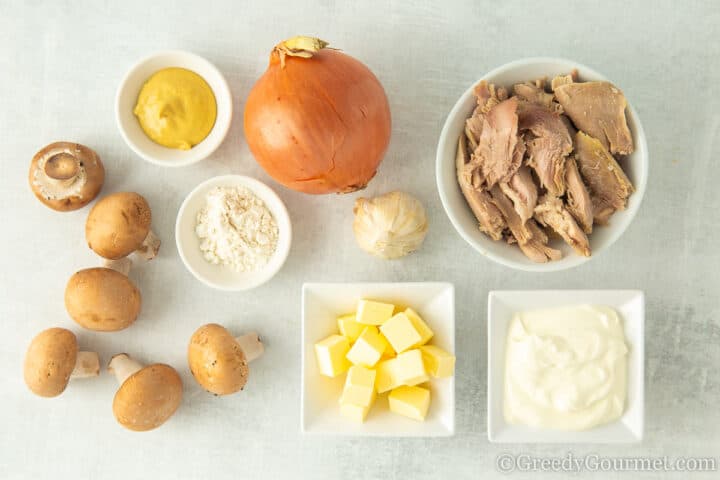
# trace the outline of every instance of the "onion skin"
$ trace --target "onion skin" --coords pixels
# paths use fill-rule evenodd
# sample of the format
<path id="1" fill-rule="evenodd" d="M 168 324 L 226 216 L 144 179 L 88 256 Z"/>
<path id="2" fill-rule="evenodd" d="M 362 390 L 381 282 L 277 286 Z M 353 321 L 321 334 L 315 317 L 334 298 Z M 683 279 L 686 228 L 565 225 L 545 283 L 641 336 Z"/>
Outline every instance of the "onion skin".
<path id="1" fill-rule="evenodd" d="M 389 144 L 391 128 L 391 119 L 389 105 L 383 88 L 372 72 L 359 61 L 339 51 L 323 48 L 302 56 L 286 55 L 277 47 L 271 54 L 268 69 L 256 83 L 248 96 L 244 114 L 245 135 L 250 149 L 257 161 L 272 178 L 289 188 L 310 194 L 347 193 L 364 188 L 374 176 Z"/>

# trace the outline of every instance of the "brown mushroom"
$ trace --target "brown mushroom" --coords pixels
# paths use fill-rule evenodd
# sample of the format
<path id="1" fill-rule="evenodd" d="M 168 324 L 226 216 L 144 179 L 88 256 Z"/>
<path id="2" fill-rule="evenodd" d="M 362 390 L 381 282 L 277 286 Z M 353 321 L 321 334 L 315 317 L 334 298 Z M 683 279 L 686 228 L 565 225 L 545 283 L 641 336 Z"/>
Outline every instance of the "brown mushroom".
<path id="1" fill-rule="evenodd" d="M 247 381 L 249 373 L 248 363 L 262 355 L 264 351 L 264 347 L 257 334 L 253 332 L 236 338 L 223 326 L 216 324 L 208 324 L 198 328 L 191 338 L 188 349 L 188 361 L 191 372 L 198 383 L 209 392 L 218 395 L 224 395 L 231 394 L 243 389 Z"/>
<path id="2" fill-rule="evenodd" d="M 179 374 L 169 365 L 159 363 L 145 366 L 134 360 L 126 354 L 124 353 L 113 356 L 108 366 L 108 371 L 115 375 L 120 386 L 113 400 L 113 412 L 117 421 L 126 428 L 136 431 L 146 431 L 159 427 L 173 415 L 181 403 L 183 386 Z"/>
<path id="3" fill-rule="evenodd" d="M 64 212 L 78 209 L 86 205 L 95 198 L 103 186 L 105 173 L 103 164 L 95 151 L 83 145 L 69 142 L 56 142 L 48 145 L 35 154 L 31 162 L 29 173 L 29 183 L 34 194 L 42 203 L 54 210 Z"/>
<path id="4" fill-rule="evenodd" d="M 65 292 L 65 304 L 68 313 L 78 324 L 88 329 L 98 331 L 116 331 L 129 327 L 136 319 L 141 309 L 141 293 L 128 277 L 112 269 L 99 267 L 81 270 L 72 275 L 67 284 Z"/>
<path id="5" fill-rule="evenodd" d="M 87 218 L 85 233 L 88 246 L 100 256 L 109 260 L 117 260 L 127 256 L 134 252 L 146 260 L 150 260 L 156 256 L 160 246 L 160 240 L 151 230 L 151 209 L 146 199 L 137 193 L 129 192 L 119 192 L 104 197 L 93 206 Z"/>
<path id="6" fill-rule="evenodd" d="M 60 395 L 65 389 L 69 381 L 73 379 L 95 376 L 99 375 L 99 360 L 97 352 L 78 351 L 78 344 L 75 334 L 67 329 L 55 327 L 44 330 L 33 339 L 26 353 L 24 365 L 24 379 L 29 389 L 34 393 L 43 397 L 54 397 Z"/>

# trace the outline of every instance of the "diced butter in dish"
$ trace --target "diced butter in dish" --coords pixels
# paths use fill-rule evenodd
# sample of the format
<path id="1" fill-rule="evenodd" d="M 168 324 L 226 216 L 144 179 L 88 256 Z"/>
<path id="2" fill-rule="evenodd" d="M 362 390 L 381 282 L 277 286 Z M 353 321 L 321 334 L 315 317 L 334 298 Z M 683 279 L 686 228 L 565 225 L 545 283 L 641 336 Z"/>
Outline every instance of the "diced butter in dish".
<path id="1" fill-rule="evenodd" d="M 356 320 L 359 323 L 367 325 L 381 325 L 390 319 L 396 306 L 391 304 L 364 299 L 360 299 L 357 307 Z"/>
<path id="2" fill-rule="evenodd" d="M 385 352 L 387 343 L 374 326 L 368 326 L 363 331 L 360 336 L 350 349 L 346 356 L 349 361 L 355 365 L 364 365 L 372 368 L 380 359 Z"/>
<path id="3" fill-rule="evenodd" d="M 393 412 L 420 421 L 424 421 L 430 404 L 430 390 L 415 386 L 402 386 L 393 390 L 388 397 L 390 409 Z"/>
<path id="4" fill-rule="evenodd" d="M 368 412 L 375 402 L 376 396 L 375 382 L 376 376 L 375 370 L 365 368 L 361 366 L 353 366 L 349 369 L 346 379 L 344 389 L 339 401 L 341 414 L 361 423 L 365 420 Z M 359 416 L 358 412 L 363 412 Z"/>
<path id="5" fill-rule="evenodd" d="M 433 332 L 419 314 L 410 308 L 394 313 L 398 309 L 394 304 L 365 299 L 360 299 L 354 315 L 348 314 L 338 317 L 337 324 L 343 335 L 334 334 L 314 344 L 319 372 L 327 377 L 335 377 L 348 370 L 340 402 L 342 415 L 356 421 L 364 422 L 376 398 L 377 393 L 384 393 L 391 390 L 388 399 L 390 411 L 423 422 L 431 402 L 430 390 L 415 386 L 430 381 L 430 371 L 433 377 L 448 377 L 453 375 L 455 356 L 439 348 L 426 344 L 433 336 Z M 359 326 L 365 326 L 359 335 L 355 338 Z M 348 369 L 348 360 L 352 365 Z"/>
<path id="6" fill-rule="evenodd" d="M 339 333 L 347 338 L 351 342 L 355 342 L 366 327 L 362 324 L 356 321 L 356 316 L 354 313 L 338 317 L 337 321 Z"/>
<path id="7" fill-rule="evenodd" d="M 318 366 L 321 374 L 330 377 L 335 377 L 347 371 L 351 365 L 346 356 L 350 349 L 350 344 L 347 338 L 343 336 L 334 334 L 315 344 L 315 349 Z"/>
<path id="8" fill-rule="evenodd" d="M 444 378 L 452 376 L 454 372 L 455 362 L 455 356 L 434 345 L 423 345 L 418 348 L 422 354 L 424 363 L 427 369 L 427 373 L 436 378 Z"/>
<path id="9" fill-rule="evenodd" d="M 403 352 L 414 346 L 419 346 L 422 341 L 422 336 L 414 326 L 407 315 L 401 312 L 393 316 L 380 327 L 380 331 L 397 353 Z"/>
<path id="10" fill-rule="evenodd" d="M 305 286 L 303 294 L 303 340 L 306 347 L 303 363 L 303 431 L 310 433 L 397 436 L 432 436 L 453 434 L 454 358 L 452 287 L 445 284 L 412 284 L 310 284 Z M 340 355 L 347 348 L 343 361 Z"/>

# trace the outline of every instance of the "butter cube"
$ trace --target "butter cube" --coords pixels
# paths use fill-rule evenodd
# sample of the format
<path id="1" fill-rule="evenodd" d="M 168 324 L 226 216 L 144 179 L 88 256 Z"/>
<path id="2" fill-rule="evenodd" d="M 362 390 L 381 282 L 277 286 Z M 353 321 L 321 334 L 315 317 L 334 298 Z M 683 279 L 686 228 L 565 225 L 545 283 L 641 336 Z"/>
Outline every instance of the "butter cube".
<path id="1" fill-rule="evenodd" d="M 425 345 L 418 347 L 422 354 L 422 355 L 425 366 L 427 372 L 434 377 L 439 378 L 451 377 L 454 372 L 456 357 L 434 345 Z"/>
<path id="2" fill-rule="evenodd" d="M 426 344 L 434 335 L 434 333 L 418 314 L 412 308 L 407 308 L 404 312 L 405 314 L 410 320 L 415 328 L 419 333 L 421 337 L 421 341 L 414 346 L 418 346 Z"/>
<path id="3" fill-rule="evenodd" d="M 359 301 L 356 313 L 356 322 L 367 325 L 381 325 L 392 317 L 395 307 L 394 305 L 385 303 L 372 301 L 363 299 Z"/>
<path id="4" fill-rule="evenodd" d="M 392 369 L 396 384 L 400 385 L 413 386 L 430 380 L 425 369 L 421 352 L 417 349 L 413 349 L 399 354 L 393 361 L 397 362 L 392 365 Z"/>
<path id="5" fill-rule="evenodd" d="M 390 345 L 389 342 L 381 358 L 385 360 L 394 358 L 396 355 L 396 353 Z"/>
<path id="6" fill-rule="evenodd" d="M 346 337 L 339 335 L 331 335 L 331 336 L 315 344 L 315 350 L 318 366 L 321 374 L 330 377 L 334 377 L 345 372 L 349 369 L 350 365 L 346 357 L 350 349 L 350 343 Z"/>
<path id="7" fill-rule="evenodd" d="M 372 325 L 366 325 L 355 322 L 355 325 L 358 325 L 360 327 L 360 331 L 355 338 L 351 338 L 350 336 L 346 335 L 350 341 L 352 345 L 357 339 L 365 328 L 370 329 L 379 334 L 380 340 L 384 346 L 382 357 L 383 359 L 395 357 L 396 353 L 390 344 L 385 337 L 381 334 L 376 326 Z"/>
<path id="8" fill-rule="evenodd" d="M 376 327 L 371 326 L 365 328 L 357 340 L 346 354 L 346 358 L 355 365 L 360 365 L 368 367 L 373 367 L 380 359 L 386 347 L 385 342 L 379 333 Z"/>
<path id="9" fill-rule="evenodd" d="M 358 323 L 355 319 L 355 314 L 350 314 L 342 316 L 337 319 L 338 327 L 340 333 L 348 339 L 350 343 L 355 342 L 362 332 L 365 327 L 365 325 Z"/>
<path id="10" fill-rule="evenodd" d="M 430 390 L 415 386 L 402 386 L 393 390 L 388 397 L 390 411 L 420 421 L 424 421 L 428 411 L 430 403 Z"/>
<path id="11" fill-rule="evenodd" d="M 352 404 L 357 406 L 370 407 L 375 400 L 376 392 L 375 388 L 376 372 L 361 366 L 353 366 L 349 368 L 344 387 L 340 400 L 340 404 Z"/>
<path id="12" fill-rule="evenodd" d="M 395 370 L 397 361 L 396 359 L 390 359 L 378 363 L 376 367 L 376 387 L 377 393 L 383 393 L 393 389 L 401 385 L 396 380 Z"/>
<path id="13" fill-rule="evenodd" d="M 382 357 L 383 359 L 392 358 L 396 356 L 396 352 L 389 342 L 388 341 L 386 337 L 378 330 L 381 339 L 384 344 L 384 349 Z M 378 328 L 373 326 L 372 328 Z"/>
<path id="14" fill-rule="evenodd" d="M 421 335 L 414 326 L 408 316 L 404 313 L 398 313 L 392 317 L 378 328 L 396 352 L 400 353 L 411 348 L 421 342 L 422 338 Z"/>
<path id="15" fill-rule="evenodd" d="M 354 421 L 358 423 L 363 423 L 366 418 L 369 411 L 370 407 L 359 406 L 347 403 L 349 404 L 340 404 L 340 411 L 341 415 Z"/>

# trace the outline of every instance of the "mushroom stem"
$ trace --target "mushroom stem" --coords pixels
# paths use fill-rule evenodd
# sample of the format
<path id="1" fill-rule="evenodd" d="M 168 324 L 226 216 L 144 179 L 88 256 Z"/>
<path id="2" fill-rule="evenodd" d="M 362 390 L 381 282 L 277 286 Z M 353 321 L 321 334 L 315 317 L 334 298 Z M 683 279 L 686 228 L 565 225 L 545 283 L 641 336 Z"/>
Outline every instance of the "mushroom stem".
<path id="1" fill-rule="evenodd" d="M 44 172 L 47 177 L 49 182 L 55 185 L 63 187 L 68 187 L 74 183 L 80 174 L 80 166 L 76 157 L 66 152 L 62 152 L 51 156 L 45 163 L 44 168 Z"/>
<path id="2" fill-rule="evenodd" d="M 139 248 L 134 252 L 142 258 L 148 261 L 156 257 L 160 247 L 161 242 L 159 238 L 154 233 L 151 229 L 147 235 L 145 239 Z"/>
<path id="3" fill-rule="evenodd" d="M 92 377 L 99 375 L 99 357 L 96 352 L 80 351 L 77 354 L 75 366 L 70 376 L 71 379 Z"/>
<path id="4" fill-rule="evenodd" d="M 132 265 L 132 261 L 127 257 L 123 257 L 123 258 L 115 260 L 105 259 L 103 262 L 103 267 L 111 269 L 123 274 L 123 275 L 128 276 L 130 270 Z"/>
<path id="5" fill-rule="evenodd" d="M 235 338 L 240 345 L 247 360 L 249 362 L 261 356 L 264 352 L 264 346 L 256 332 L 251 332 Z"/>
<path id="6" fill-rule="evenodd" d="M 110 373 L 114 374 L 119 384 L 122 385 L 127 378 L 143 368 L 143 365 L 129 357 L 126 353 L 121 353 L 113 356 L 110 361 L 107 368 Z"/>

